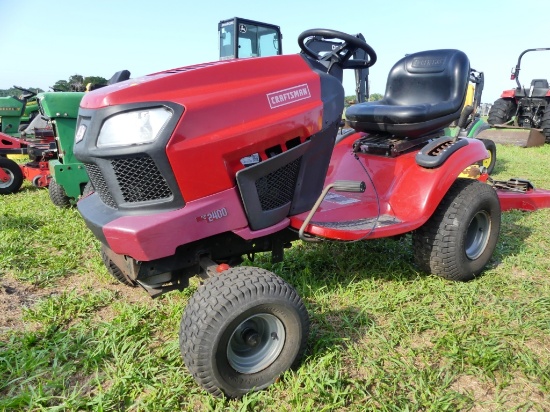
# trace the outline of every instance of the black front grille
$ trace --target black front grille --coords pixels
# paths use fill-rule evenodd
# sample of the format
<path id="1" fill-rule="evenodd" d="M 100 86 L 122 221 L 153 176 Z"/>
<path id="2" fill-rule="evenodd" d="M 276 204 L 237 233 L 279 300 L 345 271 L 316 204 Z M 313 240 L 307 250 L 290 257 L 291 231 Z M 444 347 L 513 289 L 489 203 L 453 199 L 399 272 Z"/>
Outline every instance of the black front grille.
<path id="1" fill-rule="evenodd" d="M 122 196 L 123 203 L 131 203 L 165 199 L 171 198 L 173 194 L 164 178 L 156 166 L 152 158 L 148 156 L 141 156 L 137 157 L 130 157 L 111 160 L 112 169 Z M 98 166 L 94 164 L 86 164 L 85 167 L 95 190 L 106 205 L 116 209 L 118 206 L 106 182 L 106 179 Z M 113 185 L 111 189 L 116 189 Z"/>
<path id="2" fill-rule="evenodd" d="M 262 210 L 265 211 L 275 209 L 291 202 L 293 198 L 298 175 L 300 169 L 301 157 L 272 172 L 256 180 L 255 184 Z"/>
<path id="3" fill-rule="evenodd" d="M 111 162 L 121 191 L 123 196 L 124 202 L 131 203 L 171 198 L 173 194 L 166 181 L 156 166 L 152 158 L 147 155 L 138 157 L 115 159 Z"/>
<path id="4" fill-rule="evenodd" d="M 115 208 L 117 207 L 116 203 L 113 198 L 108 188 L 105 180 L 98 166 L 94 164 L 85 164 L 86 171 L 95 190 L 99 195 L 102 201 L 108 206 Z"/>

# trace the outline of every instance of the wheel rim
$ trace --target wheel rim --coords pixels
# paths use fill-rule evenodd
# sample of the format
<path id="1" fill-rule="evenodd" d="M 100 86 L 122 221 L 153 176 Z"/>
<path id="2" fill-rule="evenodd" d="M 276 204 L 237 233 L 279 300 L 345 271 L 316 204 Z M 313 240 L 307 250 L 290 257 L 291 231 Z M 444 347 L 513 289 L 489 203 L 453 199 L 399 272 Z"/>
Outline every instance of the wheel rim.
<path id="1" fill-rule="evenodd" d="M 33 186 L 37 187 L 38 189 L 40 186 L 40 180 L 42 176 L 40 175 L 38 175 L 34 177 L 32 181 Z"/>
<path id="2" fill-rule="evenodd" d="M 489 214 L 485 211 L 479 211 L 472 219 L 468 227 L 466 236 L 465 249 L 466 254 L 469 259 L 473 260 L 479 257 L 485 249 L 489 239 L 490 233 L 491 223 Z"/>
<path id="3" fill-rule="evenodd" d="M 9 169 L 5 168 L 3 169 L 9 176 L 9 180 L 6 182 L 0 181 L 0 188 L 8 188 L 13 184 L 14 180 L 14 174 Z"/>
<path id="4" fill-rule="evenodd" d="M 492 155 L 491 151 L 488 150 L 488 158 L 487 158 L 482 161 L 482 165 L 487 169 L 490 167 L 492 160 Z"/>
<path id="5" fill-rule="evenodd" d="M 282 323 L 276 316 L 269 314 L 258 314 L 250 317 L 239 324 L 233 332 L 229 340 L 227 348 L 227 359 L 232 368 L 241 373 L 246 374 L 250 374 L 258 372 L 268 367 L 277 359 L 283 348 L 285 341 L 285 331 Z"/>

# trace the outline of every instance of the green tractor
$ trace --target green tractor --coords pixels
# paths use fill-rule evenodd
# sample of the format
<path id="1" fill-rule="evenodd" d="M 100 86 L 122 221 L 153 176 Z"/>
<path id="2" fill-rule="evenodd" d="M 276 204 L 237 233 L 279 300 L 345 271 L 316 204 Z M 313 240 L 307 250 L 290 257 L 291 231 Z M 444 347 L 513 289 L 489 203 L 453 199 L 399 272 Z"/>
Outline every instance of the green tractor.
<path id="1" fill-rule="evenodd" d="M 57 158 L 49 161 L 49 170 L 51 177 L 48 188 L 51 201 L 57 206 L 62 208 L 73 206 L 80 197 L 92 191 L 92 187 L 84 165 L 74 157 L 73 151 L 76 123 L 80 103 L 85 93 L 81 92 L 45 92 L 37 95 L 41 113 L 44 117 L 48 118 L 53 128 L 57 150 Z M 127 70 L 123 70 L 114 74 L 106 84 L 109 85 L 129 79 L 131 73 Z M 101 87 L 106 85 L 89 85 L 90 90 Z"/>
<path id="2" fill-rule="evenodd" d="M 79 105 L 85 93 L 81 92 L 45 92 L 37 95 L 41 115 L 49 119 L 53 129 L 57 148 L 57 158 L 49 161 L 49 170 L 51 177 L 48 187 L 50 198 L 57 207 L 68 207 L 79 198 L 89 180 L 85 168 L 73 155 L 74 136 Z"/>
<path id="3" fill-rule="evenodd" d="M 282 55 L 282 35 L 279 26 L 275 25 L 242 18 L 236 17 L 228 19 L 218 22 L 219 46 L 220 54 L 219 59 L 224 60 L 237 58 L 256 57 L 264 57 L 278 55 Z"/>
<path id="4" fill-rule="evenodd" d="M 4 97 L 0 97 L 0 132 L 1 132 L 14 137 L 20 137 L 21 130 L 24 130 L 38 113 L 38 106 L 36 98 L 36 92 L 16 86 L 13 87 L 23 92 L 20 97 L 12 96 Z"/>

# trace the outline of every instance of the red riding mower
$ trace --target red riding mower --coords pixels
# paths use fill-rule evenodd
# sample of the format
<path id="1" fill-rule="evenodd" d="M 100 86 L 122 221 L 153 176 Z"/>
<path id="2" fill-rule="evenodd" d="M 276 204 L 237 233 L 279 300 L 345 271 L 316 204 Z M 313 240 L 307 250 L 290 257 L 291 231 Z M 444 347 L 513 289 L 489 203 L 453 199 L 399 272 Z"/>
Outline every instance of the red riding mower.
<path id="1" fill-rule="evenodd" d="M 304 31 L 298 39 L 302 54 L 220 61 L 170 70 L 123 82 L 88 93 L 81 102 L 73 153 L 84 163 L 96 192 L 78 201 L 78 209 L 101 244 L 104 260 L 111 273 L 126 284 L 143 286 L 152 296 L 185 288 L 194 274 L 206 279 L 190 300 L 180 323 L 180 347 L 185 363 L 197 381 L 212 394 L 236 397 L 267 387 L 303 356 L 310 324 L 306 309 L 294 288 L 268 270 L 239 266 L 243 257 L 270 250 L 273 261 L 280 261 L 292 241 L 363 240 L 412 233 L 413 247 L 419 269 L 448 279 L 466 281 L 479 275 L 491 257 L 499 236 L 501 210 L 513 208 L 535 209 L 550 206 L 550 192 L 535 190 L 523 180 L 498 185 L 515 189 L 507 192 L 485 182 L 488 177 L 477 163 L 489 156 L 482 142 L 476 139 L 442 136 L 442 129 L 460 117 L 470 74 L 469 58 L 459 50 L 434 50 L 408 55 L 397 62 L 390 72 L 383 100 L 353 105 L 345 115 L 354 130 L 336 139 L 344 108 L 343 69 L 365 70 L 376 62 L 375 50 L 357 36 L 324 29 Z M 322 57 L 306 45 L 307 38 L 338 39 L 340 44 Z M 457 178 L 467 167 L 477 179 Z M 367 53 L 364 59 L 351 58 L 358 49 Z"/>
<path id="2" fill-rule="evenodd" d="M 15 193 L 20 189 L 24 179 L 28 180 L 36 187 L 47 187 L 50 180 L 48 161 L 57 157 L 57 153 L 54 134 L 52 128 L 42 128 L 33 130 L 33 137 L 16 137 L 0 132 L 0 195 Z M 17 164 L 14 160 L 7 158 L 7 155 L 17 155 L 20 154 L 28 155 L 30 161 L 21 165 Z"/>

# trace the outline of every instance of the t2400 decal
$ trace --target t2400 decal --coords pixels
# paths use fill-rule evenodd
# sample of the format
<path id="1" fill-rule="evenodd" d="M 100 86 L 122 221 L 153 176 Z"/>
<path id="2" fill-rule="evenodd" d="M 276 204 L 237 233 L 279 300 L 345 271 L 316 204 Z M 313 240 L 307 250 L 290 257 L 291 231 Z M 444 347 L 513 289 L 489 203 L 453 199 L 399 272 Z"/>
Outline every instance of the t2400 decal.
<path id="1" fill-rule="evenodd" d="M 195 221 L 200 222 L 204 221 L 208 223 L 211 223 L 228 216 L 228 212 L 226 208 L 224 207 L 213 211 L 209 213 L 207 213 L 197 217 Z"/>

